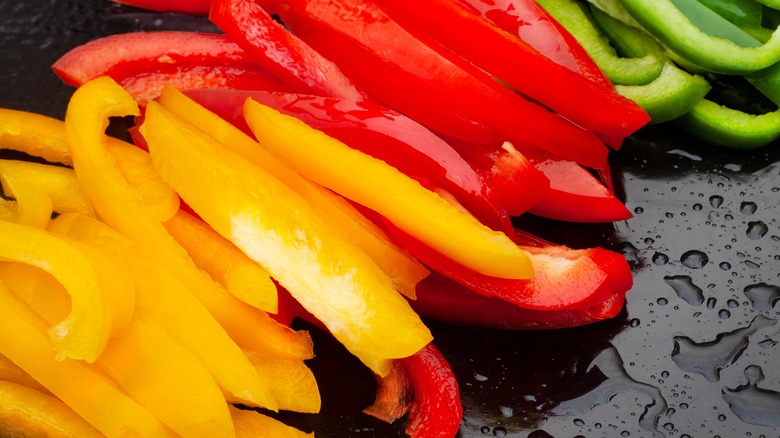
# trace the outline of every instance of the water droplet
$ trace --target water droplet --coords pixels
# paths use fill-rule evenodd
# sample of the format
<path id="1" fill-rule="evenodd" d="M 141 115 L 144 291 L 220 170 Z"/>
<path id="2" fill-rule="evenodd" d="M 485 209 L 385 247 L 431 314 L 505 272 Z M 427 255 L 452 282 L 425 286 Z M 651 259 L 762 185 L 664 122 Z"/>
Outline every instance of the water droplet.
<path id="1" fill-rule="evenodd" d="M 720 268 L 725 271 L 731 269 L 731 264 L 727 262 L 721 262 L 719 265 Z"/>
<path id="2" fill-rule="evenodd" d="M 634 213 L 638 214 L 642 214 L 644 211 L 645 210 L 641 207 L 637 207 L 634 209 Z"/>
<path id="3" fill-rule="evenodd" d="M 620 435 L 622 436 L 620 437 L 628 437 L 630 436 L 630 432 L 626 431 L 622 431 Z"/>
<path id="4" fill-rule="evenodd" d="M 668 263 L 669 261 L 669 257 L 663 253 L 657 252 L 652 256 L 652 262 L 657 265 L 662 266 Z"/>
<path id="5" fill-rule="evenodd" d="M 480 428 L 480 432 L 483 434 L 486 434 L 490 433 L 491 429 L 491 428 L 487 426 L 483 426 Z"/>
<path id="6" fill-rule="evenodd" d="M 741 203 L 740 208 L 740 212 L 745 215 L 750 215 L 754 214 L 757 210 L 757 204 L 754 202 L 745 201 Z"/>
<path id="7" fill-rule="evenodd" d="M 701 211 L 703 208 L 702 204 L 698 203 L 695 203 L 692 207 L 694 211 Z"/>
<path id="8" fill-rule="evenodd" d="M 577 418 L 578 419 L 574 419 L 573 422 L 576 426 L 580 426 L 578 427 L 584 426 L 585 422 L 581 419 Z"/>
<path id="9" fill-rule="evenodd" d="M 780 299 L 780 287 L 763 283 L 757 283 L 759 284 L 750 285 L 744 288 L 743 292 L 750 301 L 753 309 L 759 311 L 770 311 Z"/>
<path id="10" fill-rule="evenodd" d="M 766 349 L 772 348 L 778 344 L 778 342 L 772 339 L 765 339 L 765 340 L 758 342 L 758 344 L 761 348 Z"/>
<path id="11" fill-rule="evenodd" d="M 727 306 L 730 308 L 735 308 L 739 306 L 739 302 L 737 300 L 733 299 L 729 299 L 727 302 Z"/>
<path id="12" fill-rule="evenodd" d="M 763 315 L 757 315 L 749 325 L 730 332 L 718 334 L 714 340 L 698 343 L 685 336 L 675 336 L 672 360 L 685 372 L 702 374 L 707 380 L 713 382 L 719 380 L 719 375 L 721 370 L 735 361 L 748 346 L 749 336 L 759 330 L 773 325 L 776 321 Z"/>
<path id="13" fill-rule="evenodd" d="M 690 276 L 665 276 L 664 281 L 671 286 L 677 295 L 687 303 L 694 306 L 700 305 L 704 303 L 704 297 L 703 290 L 694 284 Z"/>
<path id="14" fill-rule="evenodd" d="M 675 427 L 673 423 L 665 423 L 663 426 L 664 429 L 669 432 L 673 432 Z"/>
<path id="15" fill-rule="evenodd" d="M 718 313 L 719 318 L 722 319 L 727 319 L 731 317 L 731 313 L 729 310 L 725 309 L 721 309 Z"/>
<path id="16" fill-rule="evenodd" d="M 780 392 L 758 387 L 759 383 L 764 379 L 763 372 L 759 366 L 752 365 L 745 368 L 744 374 L 749 383 L 733 388 L 724 388 L 722 392 L 723 399 L 727 402 L 733 413 L 745 423 L 769 427 L 780 427 Z"/>
<path id="17" fill-rule="evenodd" d="M 679 407 L 684 410 L 687 409 L 688 409 L 689 405 L 686 403 L 680 403 Z"/>
<path id="18" fill-rule="evenodd" d="M 668 300 L 667 299 L 662 297 L 663 298 L 658 298 L 656 302 L 660 305 L 663 306 L 667 305 L 668 304 Z"/>
<path id="19" fill-rule="evenodd" d="M 757 240 L 762 238 L 768 231 L 768 226 L 764 222 L 760 221 L 752 221 L 748 223 L 748 228 L 746 233 L 749 239 L 753 240 Z"/>
<path id="20" fill-rule="evenodd" d="M 651 245 L 656 241 L 652 238 L 648 237 L 644 239 L 644 243 L 647 245 Z"/>
<path id="21" fill-rule="evenodd" d="M 495 427 L 493 430 L 493 435 L 497 437 L 503 437 L 507 436 L 507 432 L 506 428 L 502 427 Z"/>
<path id="22" fill-rule="evenodd" d="M 513 408 L 509 406 L 505 406 L 501 405 L 500 407 L 499 405 L 499 411 L 502 416 L 505 417 L 510 418 L 508 417 L 513 417 L 515 413 L 514 408 Z"/>
<path id="23" fill-rule="evenodd" d="M 711 207 L 716 208 L 720 207 L 723 203 L 725 199 L 721 196 L 717 195 L 712 195 L 714 196 L 710 196 L 709 201 Z"/>
<path id="24" fill-rule="evenodd" d="M 474 379 L 480 382 L 483 382 L 488 380 L 488 377 L 480 374 L 478 373 L 474 373 L 473 375 Z"/>
<path id="25" fill-rule="evenodd" d="M 717 299 L 715 297 L 711 297 L 707 299 L 706 306 L 709 310 L 714 309 L 717 303 Z"/>
<path id="26" fill-rule="evenodd" d="M 634 328 L 639 326 L 640 324 L 640 320 L 636 318 L 632 318 L 628 323 L 630 327 Z"/>
<path id="27" fill-rule="evenodd" d="M 680 260 L 684 266 L 693 269 L 699 269 L 703 267 L 707 264 L 709 260 L 707 255 L 703 252 L 698 250 L 688 250 L 681 256 Z"/>

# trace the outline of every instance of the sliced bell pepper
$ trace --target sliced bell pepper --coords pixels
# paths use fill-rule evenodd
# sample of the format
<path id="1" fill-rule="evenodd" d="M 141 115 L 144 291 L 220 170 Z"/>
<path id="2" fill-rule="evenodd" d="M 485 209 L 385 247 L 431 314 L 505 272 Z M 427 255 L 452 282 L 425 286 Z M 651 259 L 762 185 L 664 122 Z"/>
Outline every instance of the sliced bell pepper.
<path id="1" fill-rule="evenodd" d="M 395 243 L 385 232 L 358 212 L 348 201 L 330 191 L 312 183 L 295 172 L 237 128 L 173 88 L 169 87 L 164 89 L 159 102 L 167 109 L 200 128 L 227 148 L 265 170 L 299 193 L 335 224 L 345 237 L 354 240 L 356 244 L 374 260 L 400 292 L 413 298 L 416 284 L 423 278 L 428 275 L 428 271 L 406 251 Z M 240 114 L 243 121 L 243 107 Z"/>
<path id="2" fill-rule="evenodd" d="M 626 10 L 649 32 L 661 41 L 673 52 L 691 62 L 712 72 L 731 74 L 741 74 L 756 71 L 770 66 L 780 60 L 780 32 L 774 31 L 769 41 L 758 47 L 742 47 L 726 39 L 710 36 L 691 22 L 671 0 L 624 0 L 622 3 Z"/>
<path id="3" fill-rule="evenodd" d="M 224 148 L 214 139 L 155 103 L 150 101 L 141 130 L 149 146 L 156 168 L 181 196 L 211 227 L 230 240 L 251 258 L 259 263 L 306 308 L 318 317 L 347 348 L 379 375 L 388 373 L 390 359 L 411 355 L 431 340 L 430 333 L 372 260 L 353 243 L 345 238 L 306 201 L 291 189 L 257 166 Z"/>
<path id="4" fill-rule="evenodd" d="M 201 220 L 181 210 L 164 223 L 165 228 L 186 250 L 197 266 L 205 271 L 235 297 L 248 304 L 271 313 L 278 313 L 278 301 L 277 290 L 267 271 L 250 259 L 230 242 L 225 239 Z"/>
<path id="5" fill-rule="evenodd" d="M 661 73 L 666 58 L 659 53 L 651 52 L 641 56 L 631 57 L 619 57 L 599 29 L 593 23 L 588 11 L 578 2 L 571 0 L 540 0 L 539 2 L 555 19 L 570 31 L 585 49 L 591 57 L 613 83 L 623 85 L 644 85 L 657 78 Z"/>
<path id="6" fill-rule="evenodd" d="M 321 405 L 321 400 L 317 382 L 313 373 L 302 360 L 294 359 L 278 358 L 265 354 L 243 350 L 260 375 L 267 376 L 270 381 L 279 383 L 270 388 L 280 410 L 308 413 L 316 413 L 320 411 Z"/>
<path id="7" fill-rule="evenodd" d="M 0 381 L 3 381 L 12 383 L 32 389 L 47 395 L 53 395 L 48 390 L 25 371 L 8 358 L 2 354 L 0 354 Z"/>
<path id="8" fill-rule="evenodd" d="M 637 105 L 621 96 L 613 88 L 605 89 L 602 84 L 563 66 L 545 56 L 523 40 L 476 16 L 456 2 L 435 0 L 421 2 L 416 0 L 378 0 L 380 7 L 412 34 L 425 35 L 442 45 L 439 53 L 451 60 L 462 57 L 487 73 L 496 77 L 524 95 L 560 114 L 580 126 L 610 135 L 626 137 L 648 122 L 648 117 Z M 484 80 L 494 80 L 486 74 Z M 581 102 L 589 102 L 584 107 Z"/>
<path id="9" fill-rule="evenodd" d="M 70 51 L 55 62 L 52 67 L 55 73 L 67 84 L 78 86 L 106 74 L 128 89 L 140 104 L 158 96 L 165 84 L 171 84 L 180 88 L 213 87 L 251 89 L 287 89 L 250 55 L 225 35 L 172 31 L 138 32 L 114 35 L 94 40 Z"/>
<path id="10" fill-rule="evenodd" d="M 746 113 L 739 110 L 728 108 L 707 99 L 703 99 L 689 112 L 678 119 L 678 123 L 685 129 L 697 136 L 713 144 L 738 149 L 749 149 L 761 147 L 775 140 L 780 137 L 780 110 L 760 115 Z"/>
<path id="11" fill-rule="evenodd" d="M 106 437 L 87 422 L 61 401 L 51 396 L 30 388 L 11 382 L 0 380 L 0 417 L 2 421 L 0 428 L 0 434 L 7 436 L 62 436 L 92 438 Z"/>
<path id="12" fill-rule="evenodd" d="M 45 270 L 60 282 L 71 297 L 70 314 L 48 331 L 56 348 L 56 354 L 59 359 L 66 357 L 94 362 L 103 350 L 110 336 L 120 333 L 129 323 L 134 309 L 135 293 L 129 273 L 118 261 L 102 256 L 89 248 L 43 230 L 0 220 L 0 229 L 5 236 L 14 236 L 14 239 L 0 239 L 0 259 L 28 264 Z"/>
<path id="13" fill-rule="evenodd" d="M 538 310 L 523 308 L 494 297 L 490 297 L 478 294 L 439 274 L 432 274 L 418 285 L 416 300 L 410 302 L 413 308 L 424 318 L 458 325 L 505 330 L 543 330 L 576 327 L 594 323 L 615 316 L 622 310 L 625 298 L 625 293 L 614 293 L 603 301 L 581 309 L 551 310 Z"/>
<path id="14" fill-rule="evenodd" d="M 525 254 L 515 246 L 507 236 L 486 227 L 469 214 L 461 210 L 385 163 L 351 148 L 294 118 L 283 114 L 250 99 L 243 108 L 248 123 L 263 147 L 269 150 L 307 177 L 378 213 L 444 255 L 487 275 L 506 278 L 528 278 L 534 274 Z M 381 193 L 374 189 L 382 187 Z"/>
<path id="15" fill-rule="evenodd" d="M 629 218 L 633 215 L 618 198 L 594 176 L 585 169 L 573 162 L 565 160 L 561 160 L 542 153 L 535 156 L 529 156 L 535 167 L 543 173 L 549 181 L 550 187 L 541 200 L 530 208 L 528 212 L 541 216 L 553 219 L 577 222 L 608 222 L 624 220 Z"/>
<path id="16" fill-rule="evenodd" d="M 118 437 L 134 434 L 141 436 L 170 437 L 176 436 L 147 410 L 131 398 L 108 377 L 94 365 L 79 360 L 69 359 L 57 360 L 53 354 L 54 344 L 46 335 L 45 323 L 25 303 L 15 296 L 0 281 L 0 321 L 0 352 L 23 369 L 98 430 L 109 437 Z"/>
<path id="17" fill-rule="evenodd" d="M 261 5 L 255 1 L 235 0 L 213 0 L 209 17 L 220 29 L 260 62 L 274 75 L 297 92 L 355 100 L 362 100 L 364 96 L 339 69 L 336 65 L 322 56 L 275 21 Z"/>
<path id="18" fill-rule="evenodd" d="M 313 1 L 291 0 L 279 5 L 278 11 L 284 22 L 300 37 L 337 64 L 357 85 L 388 105 L 432 129 L 454 137 L 480 144 L 518 139 L 589 166 L 597 167 L 606 159 L 607 149 L 592 132 L 579 127 L 501 85 L 474 66 L 462 60 L 454 62 L 442 56 L 393 21 L 373 3 L 350 0 L 321 0 Z"/>
<path id="19" fill-rule="evenodd" d="M 528 255 L 534 267 L 534 276 L 529 279 L 513 279 L 499 278 L 479 273 L 443 256 L 397 228 L 391 227 L 391 231 L 409 251 L 433 270 L 446 276 L 475 292 L 486 296 L 495 297 L 523 308 L 542 310 L 553 310 L 589 307 L 612 294 L 607 275 L 588 255 L 585 250 L 574 250 L 561 246 L 538 247 L 522 245 L 520 246 Z"/>
<path id="20" fill-rule="evenodd" d="M 408 412 L 410 421 L 405 432 L 412 438 L 448 438 L 454 436 L 460 427 L 462 416 L 462 409 L 458 385 L 453 372 L 447 361 L 432 343 L 411 357 L 394 362 L 393 372 L 384 378 L 378 379 L 377 400 L 363 412 L 387 422 L 393 422 Z"/>
<path id="21" fill-rule="evenodd" d="M 320 130 L 352 147 L 384 161 L 419 181 L 426 181 L 449 192 L 482 222 L 494 229 L 504 231 L 512 230 L 509 218 L 487 185 L 472 167 L 447 143 L 416 122 L 396 112 L 366 101 L 361 102 L 339 99 L 274 92 L 243 90 L 197 89 L 186 91 L 187 95 L 232 123 L 250 132 L 242 111 L 244 101 L 250 97 L 260 103 L 297 118 L 314 128 Z"/>
<path id="22" fill-rule="evenodd" d="M 174 431 L 184 436 L 233 436 L 233 428 L 225 401 L 219 388 L 197 357 L 185 349 L 156 323 L 135 312 L 133 319 L 124 331 L 111 339 L 95 363 L 101 369 L 129 394 Z M 33 280 L 33 286 L 19 282 L 21 276 L 30 273 L 23 270 L 9 287 L 29 305 L 39 315 L 50 324 L 60 319 L 62 311 L 68 307 L 61 304 L 68 297 L 62 288 L 52 288 L 50 282 Z M 21 291 L 14 290 L 14 285 L 21 286 Z M 5 268 L 4 274 L 10 274 Z"/>
<path id="23" fill-rule="evenodd" d="M 71 164 L 67 139 L 64 133 L 61 121 L 50 117 L 29 112 L 0 108 L 0 148 L 20 151 L 32 156 L 39 157 L 54 163 Z"/>
<path id="24" fill-rule="evenodd" d="M 241 409 L 231 406 L 230 410 L 233 421 L 235 425 L 237 438 L 273 437 L 278 438 L 314 438 L 314 433 L 306 433 L 285 424 L 277 420 L 256 411 Z"/>

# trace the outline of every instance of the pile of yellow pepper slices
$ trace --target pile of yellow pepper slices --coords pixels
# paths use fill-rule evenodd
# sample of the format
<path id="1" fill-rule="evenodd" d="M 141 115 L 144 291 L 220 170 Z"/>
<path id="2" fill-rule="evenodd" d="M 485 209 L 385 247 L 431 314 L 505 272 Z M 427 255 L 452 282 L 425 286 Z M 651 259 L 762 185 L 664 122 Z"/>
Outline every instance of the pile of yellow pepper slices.
<path id="1" fill-rule="evenodd" d="M 431 342 L 432 336 L 401 294 L 413 297 L 415 286 L 429 272 L 335 192 L 376 210 L 406 232 L 478 272 L 508 278 L 529 278 L 533 273 L 527 256 L 506 236 L 485 227 L 467 213 L 378 160 L 359 153 L 292 118 L 248 100 L 244 113 L 260 144 L 170 87 L 147 107 L 140 130 L 150 153 L 105 134 L 110 118 L 140 115 L 134 99 L 110 78 L 99 78 L 80 87 L 72 97 L 64 122 L 29 113 L 0 109 L 0 144 L 62 166 L 0 159 L 0 179 L 5 199 L 0 200 L 0 232 L 15 238 L 0 240 L 0 415 L 10 418 L 0 431 L 57 431 L 68 436 L 268 436 L 291 437 L 308 435 L 252 410 L 238 410 L 233 405 L 316 413 L 321 405 L 316 380 L 303 361 L 314 356 L 309 335 L 279 323 L 268 315 L 278 312 L 277 281 L 359 359 L 380 377 L 390 372 L 392 360 L 410 356 Z M 338 173 L 328 162 L 349 163 L 355 174 Z M 318 142 L 318 156 L 308 155 L 304 144 Z M 179 209 L 182 198 L 200 218 Z M 380 195 L 370 185 L 382 183 Z"/>

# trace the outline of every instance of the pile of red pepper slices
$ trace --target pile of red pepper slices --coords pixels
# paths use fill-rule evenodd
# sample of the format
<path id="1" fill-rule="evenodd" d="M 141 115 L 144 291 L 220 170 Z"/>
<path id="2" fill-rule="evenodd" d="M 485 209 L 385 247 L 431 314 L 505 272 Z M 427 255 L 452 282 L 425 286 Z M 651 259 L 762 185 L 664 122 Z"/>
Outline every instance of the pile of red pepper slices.
<path id="1" fill-rule="evenodd" d="M 529 213 L 566 221 L 601 222 L 624 220 L 632 215 L 611 191 L 607 152 L 650 120 L 638 105 L 619 95 L 573 37 L 532 0 L 305 0 L 121 1 L 144 8 L 208 15 L 225 35 L 177 32 L 131 33 L 102 38 L 70 51 L 52 67 L 62 80 L 76 87 L 104 74 L 112 77 L 144 106 L 168 83 L 251 135 L 242 115 L 242 104 L 247 97 L 295 117 L 350 146 L 382 160 L 437 192 L 445 192 L 487 226 L 506 233 L 522 248 L 554 260 L 588 260 L 582 270 L 561 278 L 513 280 L 495 278 L 466 269 L 377 217 L 371 217 L 434 272 L 417 286 L 417 299 L 411 303 L 421 316 L 460 324 L 509 329 L 561 328 L 587 324 L 617 315 L 631 284 L 631 271 L 621 255 L 599 248 L 575 250 L 544 241 L 514 228 L 509 217 Z M 379 389 L 406 382 L 415 400 L 397 412 L 374 407 L 372 414 L 391 421 L 411 410 L 411 436 L 453 436 L 459 425 L 461 412 L 457 386 L 445 360 L 431 345 L 396 366 L 409 378 L 387 377 Z M 300 317 L 292 302 L 286 312 Z M 400 397 L 390 405 L 405 405 Z"/>

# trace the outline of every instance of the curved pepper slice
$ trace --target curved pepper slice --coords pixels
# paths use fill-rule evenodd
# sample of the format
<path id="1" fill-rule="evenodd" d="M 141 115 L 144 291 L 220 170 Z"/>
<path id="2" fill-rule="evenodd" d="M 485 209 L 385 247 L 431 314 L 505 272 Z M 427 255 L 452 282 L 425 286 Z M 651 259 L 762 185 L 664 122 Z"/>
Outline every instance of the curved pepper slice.
<path id="1" fill-rule="evenodd" d="M 678 55 L 699 66 L 713 72 L 732 74 L 748 73 L 768 67 L 780 60 L 780 32 L 774 31 L 769 41 L 759 47 L 741 47 L 728 40 L 708 35 L 694 25 L 675 5 L 671 0 L 625 0 L 621 3 L 641 25 Z"/>
<path id="2" fill-rule="evenodd" d="M 186 250 L 197 266 L 205 271 L 231 294 L 246 303 L 270 313 L 277 313 L 278 309 L 277 289 L 266 270 L 250 259 L 246 255 L 202 221 L 181 210 L 164 223 L 165 228 Z"/>
<path id="3" fill-rule="evenodd" d="M 70 359 L 56 360 L 53 354 L 54 346 L 45 334 L 45 323 L 22 301 L 11 293 L 4 284 L 0 281 L 0 318 L 3 322 L 0 326 L 0 353 L 6 356 L 23 369 L 102 433 L 110 437 L 119 437 L 135 434 L 139 436 L 174 437 L 175 435 L 147 410 L 131 398 L 98 368 L 82 361 Z"/>
<path id="4" fill-rule="evenodd" d="M 71 312 L 63 321 L 52 327 L 49 333 L 55 345 L 57 357 L 61 359 L 66 357 L 94 362 L 103 350 L 110 336 L 118 334 L 129 324 L 134 308 L 135 292 L 127 271 L 118 261 L 105 258 L 84 246 L 43 230 L 0 220 L 0 234 L 15 237 L 11 239 L 0 239 L 0 259 L 28 264 L 39 267 L 54 276 L 65 288 L 72 300 Z"/>
<path id="5" fill-rule="evenodd" d="M 194 211 L 215 229 L 261 265 L 305 307 L 319 318 L 344 345 L 370 368 L 380 375 L 388 372 L 390 359 L 409 356 L 431 340 L 430 333 L 372 260 L 350 241 L 346 239 L 303 198 L 259 167 L 220 146 L 216 140 L 172 114 L 156 103 L 150 101 L 141 131 L 147 142 L 157 169 Z"/>
<path id="6" fill-rule="evenodd" d="M 61 401 L 51 396 L 30 388 L 14 383 L 0 380 L 0 417 L 4 421 L 0 428 L 5 436 L 52 436 L 94 438 L 100 438 L 105 436 L 87 422 Z"/>
<path id="7" fill-rule="evenodd" d="M 276 92 L 240 90 L 201 89 L 186 91 L 187 95 L 221 116 L 236 126 L 251 132 L 243 116 L 243 102 L 250 97 L 260 103 L 297 118 L 354 148 L 384 161 L 411 177 L 442 188 L 450 193 L 482 222 L 494 229 L 502 231 L 512 231 L 509 216 L 498 203 L 490 189 L 480 176 L 451 146 L 421 125 L 401 114 L 366 101 L 359 102 L 341 99 Z"/>
<path id="8" fill-rule="evenodd" d="M 725 107 L 707 99 L 702 99 L 692 110 L 677 120 L 682 127 L 708 142 L 721 146 L 739 149 L 749 149 L 761 147 L 775 140 L 780 137 L 780 110 L 760 115 L 746 113 L 738 110 Z"/>
<path id="9" fill-rule="evenodd" d="M 41 157 L 48 161 L 70 165 L 71 161 L 67 139 L 63 133 L 62 121 L 43 115 L 22 111 L 0 108 L 0 148 L 20 151 L 32 156 Z"/>
<path id="10" fill-rule="evenodd" d="M 649 53 L 639 57 L 619 57 L 615 54 L 615 50 L 596 27 L 582 5 L 575 1 L 553 0 L 539 0 L 540 4 L 577 38 L 591 57 L 613 83 L 624 85 L 641 85 L 649 83 L 660 75 L 666 58 L 657 53 Z"/>
<path id="11" fill-rule="evenodd" d="M 505 87 L 465 60 L 449 60 L 405 30 L 371 2 L 352 0 L 291 0 L 279 5 L 278 11 L 283 20 L 300 37 L 339 65 L 344 73 L 358 85 L 386 104 L 436 131 L 461 139 L 485 145 L 498 140 L 517 139 L 589 166 L 598 167 L 607 156 L 607 149 L 593 132 L 582 128 Z"/>
<path id="12" fill-rule="evenodd" d="M 413 34 L 426 35 L 441 45 L 440 54 L 452 60 L 461 57 L 501 80 L 522 94 L 565 117 L 580 126 L 610 135 L 626 137 L 644 125 L 649 120 L 640 107 L 616 93 L 614 88 L 606 89 L 602 84 L 563 66 L 543 55 L 529 44 L 469 12 L 456 2 L 436 0 L 383 0 L 377 2 L 389 15 Z M 589 102 L 586 107 L 581 102 Z"/>
<path id="13" fill-rule="evenodd" d="M 308 413 L 316 413 L 320 411 L 321 405 L 321 400 L 317 382 L 314 375 L 307 365 L 302 360 L 294 359 L 278 358 L 265 354 L 244 350 L 252 365 L 257 369 L 259 374 L 265 376 L 271 381 L 277 383 L 270 388 L 280 410 Z"/>
<path id="14" fill-rule="evenodd" d="M 382 215 L 402 229 L 446 256 L 486 275 L 508 278 L 528 278 L 534 274 L 526 255 L 505 235 L 487 228 L 474 218 L 385 163 L 351 148 L 294 118 L 280 113 L 249 99 L 244 107 L 245 116 L 261 145 L 301 172 L 305 176 Z M 374 190 L 381 187 L 383 191 Z"/>
<path id="15" fill-rule="evenodd" d="M 78 86 L 101 76 L 110 76 L 128 90 L 140 104 L 158 96 L 164 85 L 169 84 L 182 88 L 213 87 L 251 89 L 287 89 L 250 55 L 225 35 L 172 31 L 136 32 L 109 36 L 95 40 L 71 50 L 55 62 L 52 67 L 55 73 L 67 84 Z"/>
<path id="16" fill-rule="evenodd" d="M 290 187 L 305 198 L 340 229 L 345 237 L 351 239 L 378 264 L 399 291 L 409 297 L 413 297 L 416 284 L 423 278 L 428 275 L 428 271 L 406 251 L 395 243 L 384 231 L 367 219 L 342 197 L 304 178 L 262 147 L 254 140 L 226 121 L 171 87 L 166 87 L 160 97 L 160 103 L 168 110 L 200 128 L 223 146 L 263 169 Z M 228 117 L 229 121 L 239 116 L 243 119 L 243 107 L 233 108 L 240 111 L 239 115 Z"/>
<path id="17" fill-rule="evenodd" d="M 232 0 L 213 0 L 209 17 L 220 29 L 259 61 L 274 75 L 298 92 L 355 100 L 363 100 L 363 95 L 339 69 L 335 64 L 325 58 L 276 22 L 260 4 L 254 1 Z"/>
<path id="18" fill-rule="evenodd" d="M 306 433 L 285 424 L 275 419 L 260 413 L 256 411 L 241 409 L 231 406 L 230 410 L 233 421 L 235 425 L 237 438 L 273 437 L 276 438 L 314 438 L 314 433 Z"/>

